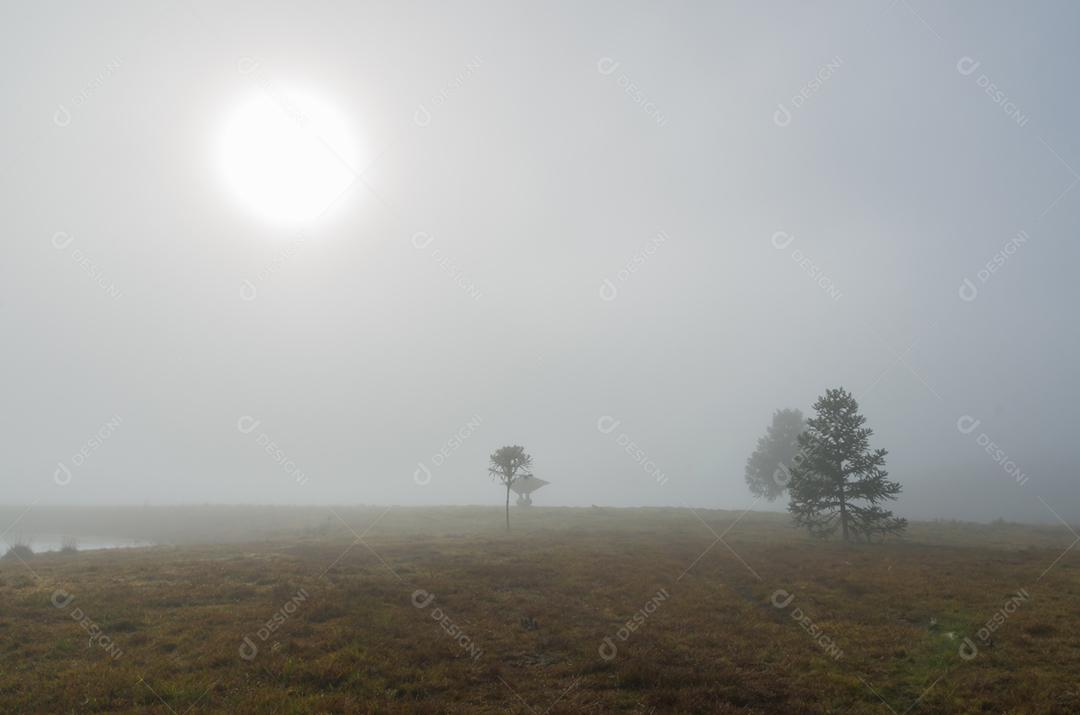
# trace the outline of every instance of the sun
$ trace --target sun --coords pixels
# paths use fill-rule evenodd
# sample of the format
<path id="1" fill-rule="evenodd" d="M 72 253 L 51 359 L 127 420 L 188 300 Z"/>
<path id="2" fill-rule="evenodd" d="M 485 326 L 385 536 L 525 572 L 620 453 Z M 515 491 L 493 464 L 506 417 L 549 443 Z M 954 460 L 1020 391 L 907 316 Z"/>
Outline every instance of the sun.
<path id="1" fill-rule="evenodd" d="M 331 105 L 307 93 L 268 88 L 253 93 L 239 102 L 224 124 L 218 149 L 219 166 L 226 186 L 240 203 L 266 221 L 280 225 L 310 223 L 328 211 L 357 178 L 357 148 L 349 126 Z"/>

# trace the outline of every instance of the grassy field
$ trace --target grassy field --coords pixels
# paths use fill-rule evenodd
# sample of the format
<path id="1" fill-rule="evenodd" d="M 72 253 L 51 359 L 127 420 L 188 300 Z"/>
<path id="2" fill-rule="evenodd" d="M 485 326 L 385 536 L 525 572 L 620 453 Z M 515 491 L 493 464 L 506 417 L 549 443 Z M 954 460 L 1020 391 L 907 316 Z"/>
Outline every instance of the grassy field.
<path id="1" fill-rule="evenodd" d="M 849 547 L 812 541 L 789 528 L 785 515 L 670 509 L 516 509 L 512 534 L 501 533 L 501 510 L 494 508 L 385 509 L 351 508 L 264 511 L 214 509 L 131 511 L 110 517 L 130 536 L 144 538 L 136 524 L 217 523 L 232 543 L 57 554 L 0 560 L 0 712 L 83 713 L 561 713 L 1080 713 L 1080 561 L 1067 528 L 914 522 L 905 541 Z"/>

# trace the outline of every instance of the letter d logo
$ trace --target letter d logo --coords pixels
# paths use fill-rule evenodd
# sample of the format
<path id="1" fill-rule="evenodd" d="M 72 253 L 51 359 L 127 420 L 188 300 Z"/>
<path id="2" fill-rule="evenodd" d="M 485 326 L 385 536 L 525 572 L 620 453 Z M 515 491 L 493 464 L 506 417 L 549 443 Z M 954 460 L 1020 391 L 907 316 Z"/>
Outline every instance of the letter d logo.
<path id="1" fill-rule="evenodd" d="M 782 128 L 787 126 L 791 123 L 792 116 L 790 112 L 783 104 L 779 104 L 776 112 L 774 112 L 773 121 L 777 126 Z"/>
<path id="2" fill-rule="evenodd" d="M 431 482 L 432 474 L 428 467 L 422 463 L 418 463 L 418 468 L 414 472 L 413 478 L 415 483 L 419 485 L 426 485 Z"/>
<path id="3" fill-rule="evenodd" d="M 74 596 L 62 589 L 57 589 L 52 593 L 51 601 L 56 608 L 62 609 L 67 607 L 73 600 Z"/>
<path id="4" fill-rule="evenodd" d="M 610 416 L 601 416 L 597 422 L 597 427 L 598 431 L 604 434 L 611 434 L 622 422 Z"/>
<path id="5" fill-rule="evenodd" d="M 958 294 L 962 301 L 969 302 L 973 301 L 976 299 L 978 292 L 977 288 L 969 279 L 965 278 L 958 291 Z"/>
<path id="6" fill-rule="evenodd" d="M 245 635 L 242 643 L 238 650 L 240 657 L 245 660 L 250 661 L 254 659 L 258 652 L 258 646 L 251 640 L 249 636 Z"/>
<path id="7" fill-rule="evenodd" d="M 70 469 L 64 464 L 61 461 L 54 473 L 54 482 L 60 486 L 64 486 L 70 483 L 72 476 Z"/>
<path id="8" fill-rule="evenodd" d="M 958 431 L 964 434 L 970 434 L 979 427 L 982 421 L 968 415 L 963 415 L 958 419 L 956 424 Z"/>
<path id="9" fill-rule="evenodd" d="M 422 589 L 416 589 L 411 596 L 412 603 L 416 608 L 423 609 L 427 607 L 435 598 L 434 594 L 432 594 Z"/>
<path id="10" fill-rule="evenodd" d="M 248 75 L 258 70 L 260 65 L 260 63 L 255 59 L 251 57 L 242 57 L 237 60 L 237 72 L 241 75 Z"/>
<path id="11" fill-rule="evenodd" d="M 56 126 L 61 127 L 67 127 L 71 122 L 71 115 L 69 111 L 63 104 L 59 105 L 57 110 L 54 114 L 53 121 Z"/>
<path id="12" fill-rule="evenodd" d="M 604 637 L 602 644 L 598 647 L 598 652 L 601 658 L 606 661 L 610 661 L 615 658 L 618 649 L 610 637 Z"/>
<path id="13" fill-rule="evenodd" d="M 597 62 L 597 69 L 600 74 L 605 75 L 610 75 L 619 67 L 620 63 L 609 57 L 602 57 Z"/>
<path id="14" fill-rule="evenodd" d="M 982 63 L 968 56 L 964 56 L 958 60 L 956 67 L 959 73 L 964 76 L 970 76 Z"/>
<path id="15" fill-rule="evenodd" d="M 423 128 L 429 126 L 431 122 L 431 114 L 422 102 L 414 113 L 414 123 L 419 127 Z"/>
<path id="16" fill-rule="evenodd" d="M 63 250 L 72 242 L 73 238 L 71 235 L 66 232 L 55 232 L 51 240 L 52 245 L 58 250 Z"/>
<path id="17" fill-rule="evenodd" d="M 794 597 L 794 595 L 782 589 L 778 589 L 771 595 L 770 600 L 774 606 L 780 609 L 784 609 L 790 604 Z"/>
<path id="18" fill-rule="evenodd" d="M 771 238 L 772 245 L 778 250 L 782 250 L 788 247 L 794 241 L 794 236 L 784 231 L 776 231 Z"/>
<path id="19" fill-rule="evenodd" d="M 244 434 L 249 434 L 257 428 L 262 422 L 250 416 L 241 416 L 237 422 L 237 427 L 240 432 Z"/>

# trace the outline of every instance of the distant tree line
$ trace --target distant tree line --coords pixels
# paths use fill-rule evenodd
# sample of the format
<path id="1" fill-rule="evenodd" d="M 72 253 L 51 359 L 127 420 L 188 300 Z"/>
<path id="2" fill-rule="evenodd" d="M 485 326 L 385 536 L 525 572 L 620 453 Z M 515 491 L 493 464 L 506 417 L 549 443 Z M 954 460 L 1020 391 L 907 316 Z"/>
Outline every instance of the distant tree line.
<path id="1" fill-rule="evenodd" d="M 818 537 L 827 538 L 839 533 L 845 542 L 902 534 L 907 526 L 907 520 L 896 516 L 880 504 L 896 499 L 902 488 L 898 482 L 889 480 L 885 465 L 886 449 L 870 449 L 869 438 L 873 435 L 852 394 L 841 387 L 827 390 L 813 405 L 814 416 L 806 420 L 799 409 L 778 409 L 746 464 L 745 477 L 749 490 L 760 498 L 774 501 L 786 492 L 789 497 L 788 509 L 796 524 Z M 500 448 L 490 455 L 488 472 L 494 481 L 505 489 L 505 526 L 510 529 L 509 492 L 522 480 L 531 478 L 532 458 L 520 444 Z"/>

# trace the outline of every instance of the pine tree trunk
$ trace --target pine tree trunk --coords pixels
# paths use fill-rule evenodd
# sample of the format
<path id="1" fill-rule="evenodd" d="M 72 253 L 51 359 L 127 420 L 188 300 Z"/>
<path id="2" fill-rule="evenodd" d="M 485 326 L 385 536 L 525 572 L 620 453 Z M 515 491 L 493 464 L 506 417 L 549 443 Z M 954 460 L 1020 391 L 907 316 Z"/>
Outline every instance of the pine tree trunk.
<path id="1" fill-rule="evenodd" d="M 842 473 L 842 464 L 837 468 L 841 473 L 839 487 L 840 511 L 843 540 L 846 544 L 849 540 L 848 523 L 848 518 L 846 506 L 846 500 L 844 490 L 844 483 Z"/>
<path id="2" fill-rule="evenodd" d="M 843 540 L 845 543 L 849 541 L 848 528 L 848 520 L 846 506 L 843 496 L 841 496 L 840 509 L 840 513 L 841 519 Z"/>

